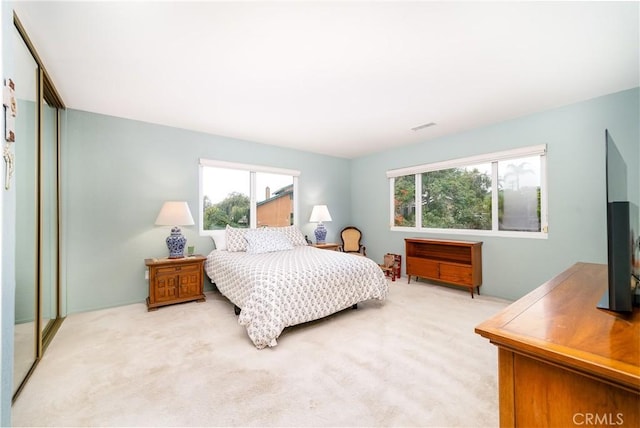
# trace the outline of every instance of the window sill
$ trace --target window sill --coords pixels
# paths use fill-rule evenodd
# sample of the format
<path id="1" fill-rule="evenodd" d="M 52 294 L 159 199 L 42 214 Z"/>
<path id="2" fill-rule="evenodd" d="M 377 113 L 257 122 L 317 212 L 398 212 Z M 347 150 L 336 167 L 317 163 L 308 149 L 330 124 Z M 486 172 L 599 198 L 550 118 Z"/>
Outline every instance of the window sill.
<path id="1" fill-rule="evenodd" d="M 393 232 L 402 232 L 419 233 L 441 235 L 456 235 L 481 236 L 515 238 L 528 239 L 548 239 L 548 232 L 529 232 L 507 231 L 479 230 L 453 229 L 418 228 L 412 227 L 401 227 L 393 226 L 389 229 Z"/>

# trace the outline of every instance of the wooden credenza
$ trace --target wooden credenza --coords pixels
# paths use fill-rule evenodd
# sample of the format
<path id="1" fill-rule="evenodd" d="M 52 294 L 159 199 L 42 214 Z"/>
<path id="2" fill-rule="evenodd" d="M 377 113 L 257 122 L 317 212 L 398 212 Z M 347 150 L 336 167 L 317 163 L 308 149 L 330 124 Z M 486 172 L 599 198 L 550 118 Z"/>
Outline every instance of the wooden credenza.
<path id="1" fill-rule="evenodd" d="M 596 305 L 607 287 L 607 265 L 578 263 L 514 303 L 492 318 L 477 326 L 475 331 L 498 346 L 498 363 L 500 422 L 501 427 L 542 427 L 605 426 L 640 427 L 640 309 L 635 308 L 632 314 L 623 315 L 598 309 Z"/>
<path id="2" fill-rule="evenodd" d="M 482 242 L 410 238 L 405 239 L 406 269 L 409 284 L 412 276 L 439 281 L 450 284 L 468 287 L 473 298 L 475 289 L 479 292 L 479 288 L 482 283 L 482 261 L 481 252 Z"/>

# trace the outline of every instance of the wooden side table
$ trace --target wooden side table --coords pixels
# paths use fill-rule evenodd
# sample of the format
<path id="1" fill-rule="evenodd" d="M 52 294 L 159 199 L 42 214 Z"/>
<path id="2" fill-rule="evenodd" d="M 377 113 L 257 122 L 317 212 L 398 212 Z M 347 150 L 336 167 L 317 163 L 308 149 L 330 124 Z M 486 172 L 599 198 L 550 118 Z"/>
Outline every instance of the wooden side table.
<path id="1" fill-rule="evenodd" d="M 160 259 L 145 259 L 145 264 L 149 269 L 149 296 L 146 301 L 149 312 L 161 306 L 192 301 L 202 302 L 206 300 L 203 290 L 203 277 L 205 257 L 201 255 L 195 255 L 187 257 L 175 259 L 164 258 Z"/>
<path id="2" fill-rule="evenodd" d="M 322 244 L 311 244 L 312 246 L 317 248 L 330 250 L 337 251 L 340 246 L 340 244 L 334 243 L 324 243 Z"/>

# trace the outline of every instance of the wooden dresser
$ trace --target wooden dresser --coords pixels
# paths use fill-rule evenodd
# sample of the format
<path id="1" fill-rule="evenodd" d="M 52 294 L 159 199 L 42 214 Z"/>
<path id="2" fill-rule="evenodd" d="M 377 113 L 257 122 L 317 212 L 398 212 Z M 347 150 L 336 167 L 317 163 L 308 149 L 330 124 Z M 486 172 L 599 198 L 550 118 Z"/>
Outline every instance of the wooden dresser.
<path id="1" fill-rule="evenodd" d="M 540 427 L 607 426 L 640 427 L 640 309 L 636 308 L 632 314 L 624 315 L 598 309 L 596 305 L 607 287 L 607 265 L 578 263 L 478 326 L 475 331 L 498 346 L 498 368 L 500 411 L 500 426 L 505 427 Z"/>
<path id="2" fill-rule="evenodd" d="M 450 284 L 468 287 L 473 299 L 474 289 L 478 290 L 482 282 L 482 263 L 481 250 L 482 242 L 411 238 L 405 239 L 406 269 L 409 284 L 412 276 L 444 282 Z"/>
<path id="3" fill-rule="evenodd" d="M 149 270 L 149 296 L 147 300 L 148 311 L 156 310 L 160 306 L 191 301 L 195 300 L 201 302 L 206 301 L 203 292 L 203 274 L 206 257 L 198 255 L 181 258 L 171 259 L 167 258 L 159 259 L 146 259 L 145 263 Z"/>

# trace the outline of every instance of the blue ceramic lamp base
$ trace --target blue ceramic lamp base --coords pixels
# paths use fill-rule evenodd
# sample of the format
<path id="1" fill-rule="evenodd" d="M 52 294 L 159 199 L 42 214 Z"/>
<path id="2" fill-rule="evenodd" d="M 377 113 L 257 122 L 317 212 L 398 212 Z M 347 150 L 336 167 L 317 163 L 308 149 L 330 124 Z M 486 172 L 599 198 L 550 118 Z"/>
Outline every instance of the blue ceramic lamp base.
<path id="1" fill-rule="evenodd" d="M 186 239 L 181 233 L 181 229 L 176 226 L 171 229 L 171 235 L 166 238 L 167 246 L 169 250 L 169 258 L 184 258 L 184 250 L 186 243 Z"/>
<path id="2" fill-rule="evenodd" d="M 316 239 L 316 243 L 319 244 L 324 244 L 326 239 L 327 231 L 322 222 L 319 222 L 314 232 Z"/>

